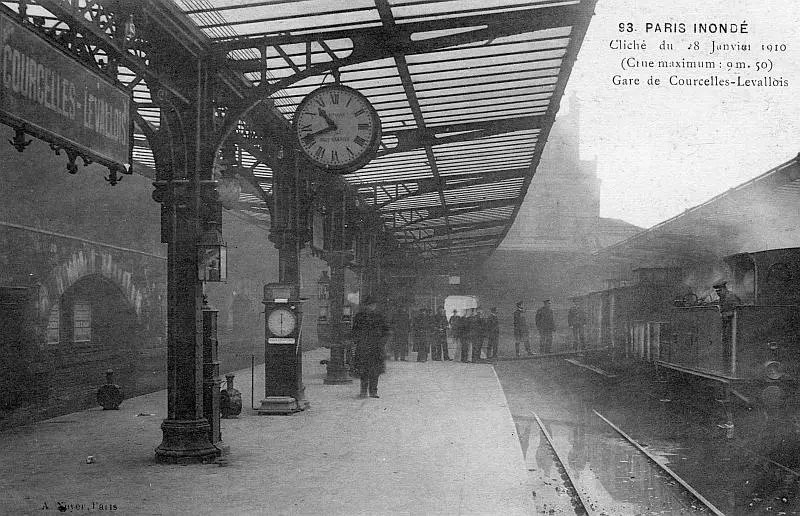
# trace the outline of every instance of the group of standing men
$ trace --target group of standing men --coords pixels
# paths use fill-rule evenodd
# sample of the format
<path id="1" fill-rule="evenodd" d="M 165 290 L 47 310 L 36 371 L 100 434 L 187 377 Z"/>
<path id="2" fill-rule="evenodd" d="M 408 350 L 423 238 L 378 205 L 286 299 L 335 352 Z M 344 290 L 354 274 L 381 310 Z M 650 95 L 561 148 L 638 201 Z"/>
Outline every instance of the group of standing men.
<path id="1" fill-rule="evenodd" d="M 413 351 L 417 353 L 417 362 L 426 362 L 429 356 L 436 361 L 449 361 L 448 330 L 457 349 L 456 353 L 461 362 L 479 362 L 485 345 L 487 359 L 498 358 L 499 322 L 496 308 L 492 308 L 487 315 L 479 308 L 468 308 L 462 317 L 455 309 L 448 321 L 442 306 L 435 313 L 424 307 L 411 320 L 404 308 L 398 308 L 389 318 L 388 324 L 376 310 L 378 304 L 372 297 L 365 300 L 363 309 L 354 320 L 352 335 L 356 349 L 354 355 L 354 369 L 362 378 L 360 395 L 376 397 L 378 377 L 384 370 L 384 339 L 391 337 L 390 349 L 396 360 L 405 361 L 408 353 L 409 335 L 413 341 Z M 552 335 L 556 328 L 549 298 L 535 313 L 535 324 L 540 337 L 540 353 L 552 353 Z M 519 358 L 522 345 L 528 354 L 533 355 L 523 301 L 518 301 L 513 317 L 515 352 Z M 586 318 L 576 301 L 568 313 L 568 324 L 572 331 L 574 349 L 583 349 L 585 345 L 583 328 Z"/>
<path id="2" fill-rule="evenodd" d="M 450 360 L 447 339 L 448 320 L 441 306 L 434 315 L 431 309 L 423 308 L 418 311 L 412 321 L 411 327 L 413 343 L 413 351 L 417 352 L 417 362 L 427 362 L 429 354 L 431 360 L 442 361 Z M 405 339 L 399 346 L 407 344 Z"/>
<path id="3" fill-rule="evenodd" d="M 481 308 L 466 309 L 465 316 L 460 316 L 454 309 L 449 321 L 452 336 L 461 362 L 477 362 L 481 360 L 481 354 L 485 343 L 486 347 L 485 358 L 490 359 L 498 357 L 499 335 L 499 322 L 496 308 L 492 308 L 488 314 L 484 314 Z"/>
<path id="4" fill-rule="evenodd" d="M 430 309 L 421 307 L 412 319 L 404 308 L 398 308 L 389 318 L 391 333 L 390 351 L 396 361 L 406 361 L 409 350 L 409 336 L 412 343 L 412 351 L 416 352 L 418 363 L 429 360 L 446 361 L 458 358 L 463 362 L 479 362 L 483 349 L 487 359 L 498 358 L 499 324 L 496 307 L 485 314 L 481 308 L 467 308 L 462 316 L 454 309 L 449 319 L 441 306 L 435 313 Z M 535 315 L 535 326 L 539 334 L 541 353 L 553 353 L 553 334 L 556 329 L 555 320 L 550 300 L 546 299 Z M 523 346 L 528 355 L 533 354 L 523 301 L 518 301 L 513 317 L 515 352 L 519 358 Z M 568 313 L 568 324 L 572 332 L 574 350 L 583 349 L 585 345 L 584 327 L 586 316 L 576 301 Z M 450 357 L 448 346 L 448 329 L 456 350 L 455 357 Z"/>
<path id="5" fill-rule="evenodd" d="M 435 314 L 431 309 L 421 308 L 411 320 L 404 309 L 399 309 L 391 316 L 392 338 L 390 349 L 396 361 L 407 361 L 409 336 L 412 341 L 412 350 L 417 353 L 417 362 L 424 362 L 430 359 L 436 361 L 445 361 L 454 360 L 450 356 L 448 345 L 448 329 L 456 348 L 456 356 L 463 362 L 476 362 L 480 360 L 482 351 L 486 345 L 486 358 L 494 358 L 498 356 L 499 333 L 499 324 L 496 307 L 486 315 L 478 308 L 466 309 L 466 313 L 461 317 L 455 309 L 449 320 L 445 314 L 444 309 L 440 307 Z"/>

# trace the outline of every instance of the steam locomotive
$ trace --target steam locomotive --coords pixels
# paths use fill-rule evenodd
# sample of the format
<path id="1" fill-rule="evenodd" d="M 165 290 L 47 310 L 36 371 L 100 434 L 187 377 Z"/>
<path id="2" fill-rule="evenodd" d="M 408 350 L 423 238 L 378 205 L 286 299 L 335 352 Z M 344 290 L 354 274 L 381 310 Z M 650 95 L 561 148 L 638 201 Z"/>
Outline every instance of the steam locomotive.
<path id="1" fill-rule="evenodd" d="M 800 248 L 783 248 L 728 256 L 719 264 L 691 270 L 672 268 L 636 269 L 632 284 L 618 285 L 579 297 L 587 314 L 587 337 L 591 348 L 608 347 L 630 357 L 652 362 L 659 370 L 711 380 L 723 386 L 726 393 L 734 395 L 749 405 L 763 404 L 774 406 L 786 400 L 800 381 Z M 727 278 L 729 287 L 742 301 L 735 309 L 730 324 L 723 324 L 718 303 L 711 291 L 704 293 L 701 289 L 722 277 Z M 707 278 L 706 285 L 699 278 Z"/>

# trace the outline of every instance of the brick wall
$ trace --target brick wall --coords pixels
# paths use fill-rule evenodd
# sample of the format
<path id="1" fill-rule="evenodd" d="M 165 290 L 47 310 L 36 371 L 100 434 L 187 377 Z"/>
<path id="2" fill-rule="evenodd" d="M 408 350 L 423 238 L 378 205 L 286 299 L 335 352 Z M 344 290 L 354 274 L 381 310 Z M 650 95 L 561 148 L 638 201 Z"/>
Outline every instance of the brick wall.
<path id="1" fill-rule="evenodd" d="M 166 388 L 166 246 L 160 242 L 160 209 L 152 199 L 152 181 L 140 175 L 127 176 L 114 188 L 102 179 L 108 170 L 96 165 L 80 166 L 77 175 L 67 174 L 65 155 L 57 156 L 43 143 L 36 140 L 21 154 L 8 145 L 0 146 L 3 168 L 0 210 L 0 341 L 0 428 L 94 406 L 97 388 L 105 382 L 105 369 L 114 368 L 116 381 L 129 396 Z M 263 284 L 277 280 L 277 252 L 267 237 L 266 228 L 254 225 L 227 211 L 223 216 L 223 233 L 229 249 L 229 282 L 205 286 L 211 304 L 219 310 L 221 371 L 231 371 L 249 366 L 251 354 L 263 363 Z M 309 298 L 304 319 L 305 349 L 316 347 L 316 282 L 325 263 L 305 252 L 301 259 L 302 295 Z M 0 125 L 0 142 L 13 137 L 13 131 Z"/>

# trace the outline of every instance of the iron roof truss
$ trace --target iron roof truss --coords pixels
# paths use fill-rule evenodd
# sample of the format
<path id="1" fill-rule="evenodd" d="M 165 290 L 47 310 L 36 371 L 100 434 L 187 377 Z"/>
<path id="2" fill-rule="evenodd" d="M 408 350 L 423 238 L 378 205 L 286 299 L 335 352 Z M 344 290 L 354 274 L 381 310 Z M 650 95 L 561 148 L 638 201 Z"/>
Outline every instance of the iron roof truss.
<path id="1" fill-rule="evenodd" d="M 156 73 L 148 64 L 146 37 L 174 46 L 178 55 L 187 55 L 213 68 L 218 85 L 219 122 L 216 139 L 236 146 L 240 175 L 249 187 L 242 195 L 245 216 L 255 214 L 266 223 L 273 170 L 287 154 L 293 155 L 290 130 L 293 111 L 307 93 L 332 80 L 358 89 L 370 99 L 382 119 L 383 137 L 377 157 L 361 170 L 338 179 L 353 192 L 358 206 L 368 206 L 395 238 L 413 254 L 440 264 L 472 264 L 487 257 L 509 231 L 532 179 L 597 0 L 505 0 L 488 6 L 478 0 L 327 0 L 143 0 L 139 3 L 104 0 L 30 0 L 14 3 L 21 18 L 45 14 L 47 30 L 59 30 L 79 39 L 74 51 L 105 67 L 111 66 L 119 82 L 131 92 L 136 110 L 135 158 L 147 167 L 154 163 L 146 141 L 157 132 L 161 115 L 150 94 L 162 88 L 180 102 L 187 99 L 175 77 Z M 122 21 L 131 16 L 145 29 L 132 40 L 121 34 Z"/>

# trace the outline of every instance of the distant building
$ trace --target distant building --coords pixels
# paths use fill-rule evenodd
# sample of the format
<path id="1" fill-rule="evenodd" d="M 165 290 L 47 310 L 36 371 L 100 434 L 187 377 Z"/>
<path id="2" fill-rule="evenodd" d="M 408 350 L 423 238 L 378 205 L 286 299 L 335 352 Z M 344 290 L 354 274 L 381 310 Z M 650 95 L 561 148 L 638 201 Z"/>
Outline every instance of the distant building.
<path id="1" fill-rule="evenodd" d="M 504 249 L 573 252 L 592 252 L 625 239 L 637 233 L 641 228 L 620 220 L 600 217 L 600 180 L 597 175 L 596 160 L 580 160 L 580 107 L 575 96 L 570 98 L 569 114 L 557 118 L 551 131 L 536 173 L 514 224 L 500 247 Z"/>

